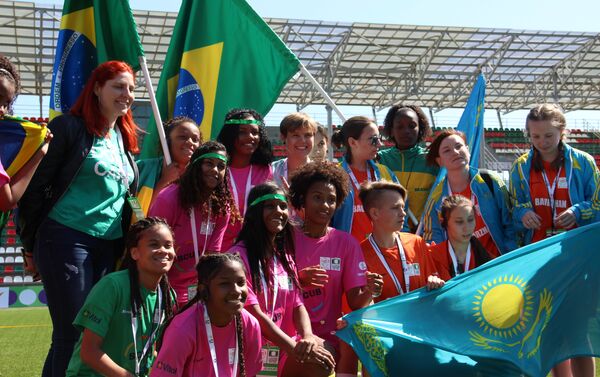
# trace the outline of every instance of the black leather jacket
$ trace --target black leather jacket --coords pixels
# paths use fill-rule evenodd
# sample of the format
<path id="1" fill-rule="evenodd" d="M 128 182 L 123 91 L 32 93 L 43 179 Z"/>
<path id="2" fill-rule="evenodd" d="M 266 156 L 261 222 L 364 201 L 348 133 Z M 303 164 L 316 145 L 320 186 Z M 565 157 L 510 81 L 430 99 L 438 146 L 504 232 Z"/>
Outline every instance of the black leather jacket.
<path id="1" fill-rule="evenodd" d="M 33 251 L 37 229 L 53 207 L 67 190 L 77 174 L 83 162 L 89 153 L 94 141 L 94 136 L 87 131 L 83 119 L 69 114 L 64 114 L 52 120 L 48 126 L 54 136 L 49 146 L 48 152 L 40 164 L 19 204 L 18 222 L 20 230 L 20 237 L 26 251 Z M 134 179 L 130 186 L 130 194 L 136 196 L 139 176 L 136 164 L 128 151 L 127 158 L 134 171 Z M 124 234 L 129 227 L 131 214 L 129 205 L 125 204 L 122 215 Z"/>

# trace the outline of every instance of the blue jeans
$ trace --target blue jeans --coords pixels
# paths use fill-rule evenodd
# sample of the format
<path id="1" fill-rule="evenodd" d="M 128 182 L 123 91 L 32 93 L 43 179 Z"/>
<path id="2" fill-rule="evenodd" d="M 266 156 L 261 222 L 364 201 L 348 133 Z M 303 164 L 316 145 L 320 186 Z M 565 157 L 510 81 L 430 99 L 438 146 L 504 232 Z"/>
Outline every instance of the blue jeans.
<path id="1" fill-rule="evenodd" d="M 121 244 L 120 240 L 103 240 L 65 226 L 51 219 L 47 219 L 40 225 L 34 249 L 34 259 L 41 276 L 47 298 L 48 306 L 53 326 L 51 346 L 44 365 L 42 377 L 60 377 L 64 376 L 75 345 L 81 333 L 72 324 L 92 287 L 98 280 L 114 269 L 116 250 Z"/>

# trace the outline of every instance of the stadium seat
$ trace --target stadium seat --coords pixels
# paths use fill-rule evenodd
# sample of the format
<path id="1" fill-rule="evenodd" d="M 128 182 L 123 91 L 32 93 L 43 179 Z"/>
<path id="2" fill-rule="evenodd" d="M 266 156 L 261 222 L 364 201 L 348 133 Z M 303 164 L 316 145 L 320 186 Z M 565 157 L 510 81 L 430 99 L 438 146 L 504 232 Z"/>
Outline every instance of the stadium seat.
<path id="1" fill-rule="evenodd" d="M 13 279 L 13 283 L 23 283 L 23 277 L 21 276 L 15 276 Z"/>
<path id="2" fill-rule="evenodd" d="M 5 253 L 8 254 L 14 254 L 15 252 L 15 248 L 13 247 L 8 247 L 5 249 Z"/>
<path id="3" fill-rule="evenodd" d="M 23 280 L 25 283 L 29 283 L 33 282 L 33 277 L 29 275 L 26 275 Z"/>
<path id="4" fill-rule="evenodd" d="M 0 256 L 0 264 L 5 263 L 4 258 L 5 257 Z"/>
<path id="5" fill-rule="evenodd" d="M 4 247 L 0 247 L 0 254 L 5 254 L 6 252 L 5 248 Z"/>
<path id="6" fill-rule="evenodd" d="M 4 283 L 12 283 L 13 281 L 13 280 L 12 276 L 6 276 L 4 279 Z"/>
<path id="7" fill-rule="evenodd" d="M 14 261 L 15 261 L 13 256 L 6 256 L 5 259 L 5 263 L 14 263 Z"/>
<path id="8" fill-rule="evenodd" d="M 24 262 L 23 257 L 19 255 L 20 256 L 16 256 L 14 260 L 14 263 L 22 263 Z"/>

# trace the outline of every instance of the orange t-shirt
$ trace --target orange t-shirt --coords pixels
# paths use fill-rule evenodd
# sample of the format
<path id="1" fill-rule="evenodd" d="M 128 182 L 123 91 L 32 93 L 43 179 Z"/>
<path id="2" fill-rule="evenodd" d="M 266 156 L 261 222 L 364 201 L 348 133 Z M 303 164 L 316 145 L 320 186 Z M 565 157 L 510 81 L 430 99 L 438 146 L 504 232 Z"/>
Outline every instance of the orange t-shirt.
<path id="1" fill-rule="evenodd" d="M 544 170 L 547 175 L 549 187 L 546 186 L 543 177 L 542 172 L 537 172 L 532 168 L 530 172 L 530 191 L 533 208 L 535 213 L 542 217 L 540 228 L 534 231 L 532 241 L 535 242 L 547 238 L 547 231 L 553 229 L 553 225 L 552 204 L 556 205 L 556 215 L 558 216 L 568 208 L 572 206 L 569 195 L 568 184 L 564 167 L 560 169 L 560 173 L 554 191 L 554 200 L 551 204 L 549 192 L 552 190 L 558 172 L 551 168 L 551 163 L 543 161 Z"/>
<path id="2" fill-rule="evenodd" d="M 360 242 L 366 238 L 368 234 L 372 232 L 372 224 L 368 217 L 364 211 L 359 195 L 359 190 L 357 189 L 355 184 L 350 177 L 352 188 L 354 195 L 354 203 L 352 225 L 351 232 L 352 236 Z M 366 171 L 362 172 L 351 168 L 352 171 L 359 185 L 368 180 L 368 175 Z M 374 172 L 370 171 L 371 179 L 374 179 Z"/>
<path id="3" fill-rule="evenodd" d="M 431 246 L 431 253 L 433 261 L 441 279 L 446 281 L 451 278 L 454 274 L 454 268 L 451 256 L 449 251 L 448 244 L 448 240 L 441 243 Z M 475 255 L 472 251 L 471 253 L 469 264 L 469 270 L 473 269 L 480 266 L 476 264 Z M 489 256 L 493 259 L 495 257 Z"/>
<path id="4" fill-rule="evenodd" d="M 461 195 L 469 199 L 474 201 L 475 215 L 476 224 L 474 232 L 474 236 L 479 240 L 485 249 L 493 258 L 498 257 L 500 254 L 497 246 L 494 241 L 488 228 L 485 223 L 481 214 L 478 202 L 478 198 L 472 194 L 470 186 L 466 186 L 468 187 L 463 191 L 456 194 Z"/>
<path id="5" fill-rule="evenodd" d="M 410 233 L 400 233 L 400 241 L 404 250 L 409 272 L 409 279 L 410 291 L 426 286 L 428 276 L 433 275 L 438 275 L 436 268 L 427 245 L 421 237 Z M 361 246 L 367 267 L 368 271 L 383 275 L 383 283 L 382 294 L 373 301 L 378 302 L 399 295 L 398 291 L 386 268 L 382 263 L 368 239 L 361 241 Z M 384 248 L 380 249 L 383 256 L 388 265 L 398 280 L 403 291 L 406 292 L 406 284 L 401 259 L 399 253 L 398 246 L 390 248 Z"/>

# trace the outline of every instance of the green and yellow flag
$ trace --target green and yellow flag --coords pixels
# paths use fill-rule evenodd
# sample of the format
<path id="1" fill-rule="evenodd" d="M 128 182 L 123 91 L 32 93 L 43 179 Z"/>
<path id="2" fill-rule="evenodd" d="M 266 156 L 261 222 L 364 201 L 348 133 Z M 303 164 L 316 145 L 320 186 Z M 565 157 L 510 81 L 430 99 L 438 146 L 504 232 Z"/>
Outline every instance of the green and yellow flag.
<path id="1" fill-rule="evenodd" d="M 103 62 L 111 60 L 119 60 L 127 62 L 136 71 L 140 69 L 139 57 L 144 55 L 143 49 L 138 36 L 132 13 L 127 0 L 66 0 L 64 3 L 54 65 L 50 101 L 50 118 L 54 117 L 70 110 L 71 106 L 75 103 L 93 69 Z"/>
<path id="2" fill-rule="evenodd" d="M 244 0 L 183 0 L 157 90 L 157 100 L 162 119 L 166 120 L 174 116 L 185 115 L 195 120 L 200 126 L 204 139 L 216 138 L 228 110 L 238 107 L 252 108 L 263 114 L 270 110 L 284 86 L 299 69 L 299 61 L 262 19 Z M 156 157 L 159 153 L 159 145 L 154 120 L 150 121 L 143 146 L 141 158 Z"/>

